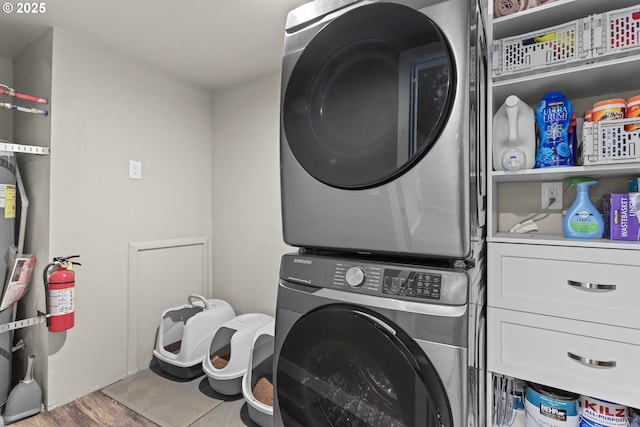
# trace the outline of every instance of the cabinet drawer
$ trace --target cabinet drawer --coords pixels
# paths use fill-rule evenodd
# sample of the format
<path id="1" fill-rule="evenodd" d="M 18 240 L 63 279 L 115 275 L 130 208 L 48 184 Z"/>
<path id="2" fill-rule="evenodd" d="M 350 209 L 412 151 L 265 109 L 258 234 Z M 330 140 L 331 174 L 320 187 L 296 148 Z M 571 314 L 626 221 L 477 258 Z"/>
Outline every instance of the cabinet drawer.
<path id="1" fill-rule="evenodd" d="M 500 309 L 489 308 L 487 316 L 488 326 L 488 370 L 495 372 L 630 406 L 640 406 L 640 330 L 616 327 Z M 576 357 L 589 358 L 591 363 L 576 361 L 569 353 Z M 598 361 L 616 366 L 596 366 Z"/>
<path id="2" fill-rule="evenodd" d="M 498 307 L 613 325 L 640 329 L 640 252 L 636 250 L 624 250 L 490 243 L 488 251 L 488 306 Z"/>

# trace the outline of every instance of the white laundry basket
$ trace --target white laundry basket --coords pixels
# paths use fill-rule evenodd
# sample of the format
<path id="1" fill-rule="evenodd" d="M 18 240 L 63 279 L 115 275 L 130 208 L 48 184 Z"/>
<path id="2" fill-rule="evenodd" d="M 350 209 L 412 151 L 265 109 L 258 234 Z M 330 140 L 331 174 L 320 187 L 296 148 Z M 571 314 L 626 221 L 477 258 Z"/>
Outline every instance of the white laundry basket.
<path id="1" fill-rule="evenodd" d="M 207 299 L 198 295 L 189 295 L 187 304 L 167 309 L 162 313 L 160 327 L 158 333 L 156 347 L 153 352 L 161 369 L 166 372 L 179 378 L 193 378 L 202 374 L 202 362 L 207 353 L 207 347 L 219 327 L 236 316 L 232 307 L 225 301 L 217 299 Z"/>
<path id="2" fill-rule="evenodd" d="M 230 396 L 240 394 L 242 390 L 242 379 L 248 367 L 252 343 L 256 331 L 264 325 L 273 320 L 273 317 L 259 313 L 249 313 L 235 317 L 221 326 L 212 338 L 208 353 L 202 363 L 202 368 L 206 375 L 212 388 L 219 393 Z"/>
<path id="3" fill-rule="evenodd" d="M 252 348 L 247 369 L 242 381 L 242 393 L 247 403 L 249 418 L 262 427 L 270 427 L 274 426 L 273 419 L 273 365 L 275 320 L 273 320 L 258 329 L 255 334 L 253 340 Z"/>

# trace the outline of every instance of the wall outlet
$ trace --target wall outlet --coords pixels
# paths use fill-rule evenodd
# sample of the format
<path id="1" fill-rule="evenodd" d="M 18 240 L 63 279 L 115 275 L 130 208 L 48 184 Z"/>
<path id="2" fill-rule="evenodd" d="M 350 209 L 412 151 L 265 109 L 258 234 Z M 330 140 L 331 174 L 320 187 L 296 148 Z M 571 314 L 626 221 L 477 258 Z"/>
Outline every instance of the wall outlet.
<path id="1" fill-rule="evenodd" d="M 134 179 L 141 179 L 142 177 L 141 165 L 141 161 L 131 160 L 129 162 L 129 178 Z"/>
<path id="2" fill-rule="evenodd" d="M 549 183 L 541 183 L 541 208 L 553 209 L 560 210 L 563 208 L 563 186 L 562 182 L 553 182 Z M 551 202 L 554 198 L 555 200 Z"/>

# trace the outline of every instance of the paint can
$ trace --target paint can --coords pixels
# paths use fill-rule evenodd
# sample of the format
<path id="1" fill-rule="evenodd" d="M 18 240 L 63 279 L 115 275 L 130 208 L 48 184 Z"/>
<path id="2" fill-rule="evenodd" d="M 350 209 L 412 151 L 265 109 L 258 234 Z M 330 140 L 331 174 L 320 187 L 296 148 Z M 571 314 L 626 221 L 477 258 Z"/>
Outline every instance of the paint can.
<path id="1" fill-rule="evenodd" d="M 614 403 L 586 396 L 580 396 L 579 400 L 580 414 L 580 427 L 628 427 L 630 419 L 630 412 L 628 407 Z"/>
<path id="2" fill-rule="evenodd" d="M 592 121 L 613 120 L 625 118 L 626 104 L 627 104 L 625 99 L 618 98 L 616 99 L 603 100 L 594 104 L 592 110 Z"/>
<path id="3" fill-rule="evenodd" d="M 640 118 L 640 96 L 635 96 L 630 98 L 627 102 L 626 111 L 626 118 Z M 640 124 L 635 123 L 631 124 L 625 125 L 625 130 L 632 131 L 640 128 Z"/>
<path id="4" fill-rule="evenodd" d="M 525 397 L 526 427 L 578 427 L 579 421 L 578 401 L 579 395 L 550 387 L 528 382 L 526 384 Z"/>

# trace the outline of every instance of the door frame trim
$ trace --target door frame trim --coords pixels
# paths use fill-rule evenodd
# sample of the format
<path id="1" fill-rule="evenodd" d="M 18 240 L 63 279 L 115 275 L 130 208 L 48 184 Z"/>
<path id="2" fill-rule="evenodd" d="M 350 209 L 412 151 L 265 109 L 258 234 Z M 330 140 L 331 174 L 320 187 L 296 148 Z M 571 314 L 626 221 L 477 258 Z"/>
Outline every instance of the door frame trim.
<path id="1" fill-rule="evenodd" d="M 212 286 L 209 275 L 210 267 L 210 263 L 208 237 L 203 236 L 151 241 L 129 242 L 128 249 L 128 316 L 127 323 L 128 327 L 127 350 L 127 375 L 138 373 L 137 350 L 138 341 L 137 337 L 138 323 L 136 315 L 136 310 L 139 303 L 139 268 L 140 254 L 145 251 L 180 247 L 191 246 L 202 246 L 204 289 L 207 295 L 212 295 Z"/>

